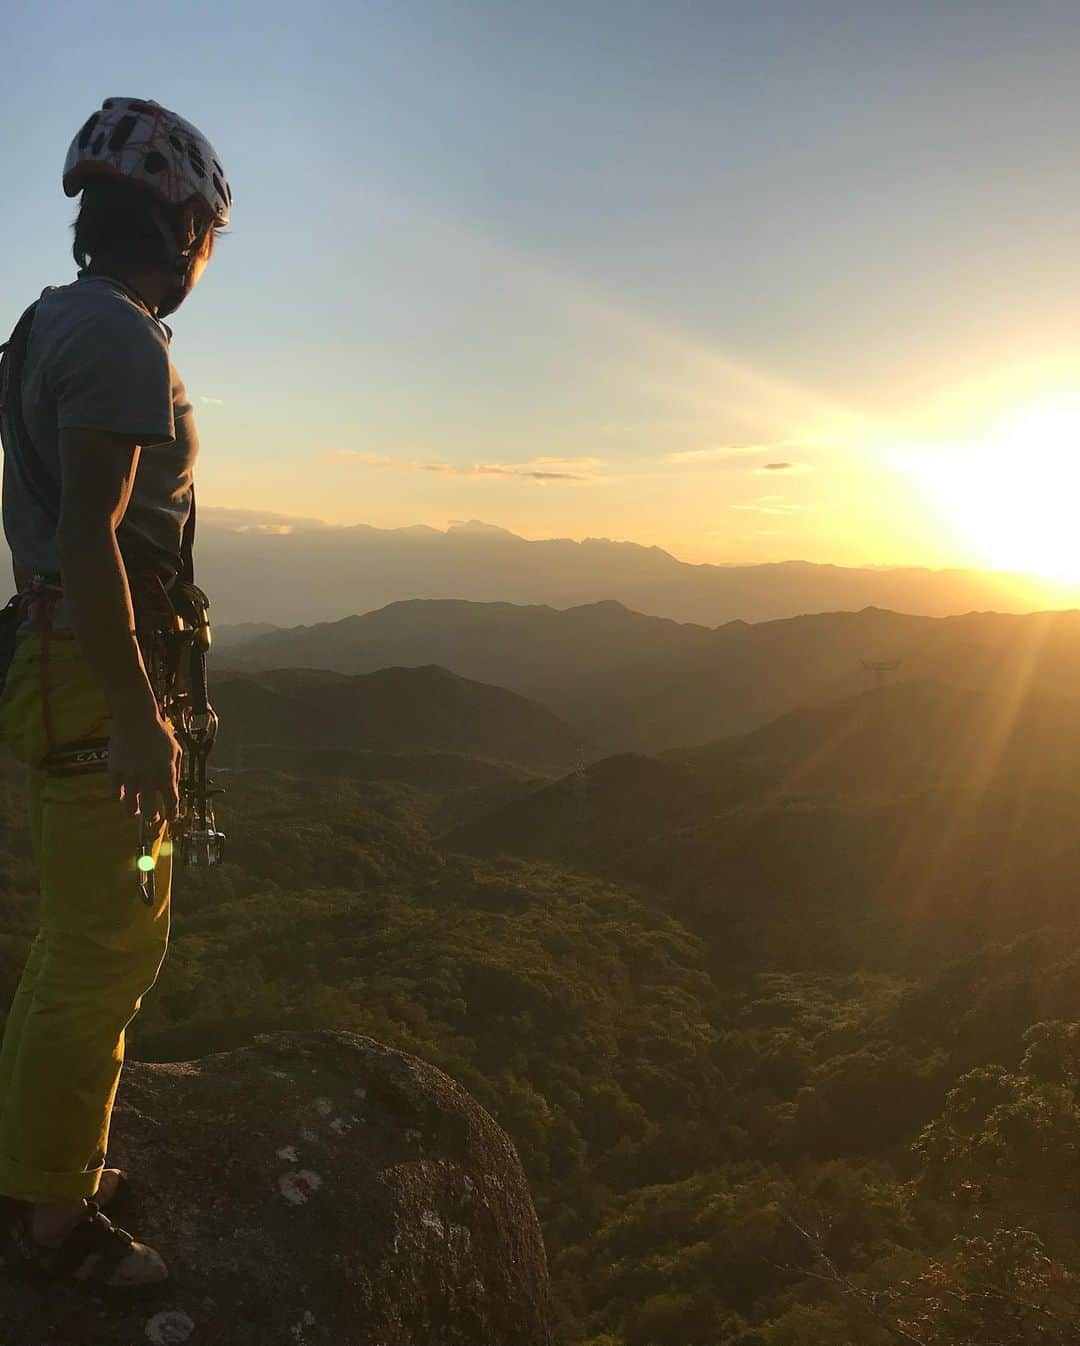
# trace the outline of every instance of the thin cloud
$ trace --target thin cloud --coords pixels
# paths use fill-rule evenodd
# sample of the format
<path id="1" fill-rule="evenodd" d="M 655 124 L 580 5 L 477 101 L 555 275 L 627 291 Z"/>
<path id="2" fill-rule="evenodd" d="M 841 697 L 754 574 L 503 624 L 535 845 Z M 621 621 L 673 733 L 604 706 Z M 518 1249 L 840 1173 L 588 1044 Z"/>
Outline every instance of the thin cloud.
<path id="1" fill-rule="evenodd" d="M 665 455 L 667 461 L 675 464 L 694 463 L 712 463 L 737 467 L 747 465 L 747 461 L 775 452 L 777 445 L 754 445 L 741 447 L 727 446 L 715 446 L 699 449 L 670 452 Z"/>
<path id="2" fill-rule="evenodd" d="M 463 467 L 444 463 L 434 463 L 419 465 L 409 465 L 424 471 L 459 477 L 495 477 L 510 478 L 517 477 L 540 481 L 557 480 L 580 482 L 592 480 L 585 474 L 533 469 L 525 465 L 475 464 Z"/>
<path id="3" fill-rule="evenodd" d="M 559 481 L 582 483 L 598 480 L 592 469 L 603 466 L 602 460 L 591 458 L 568 458 L 540 457 L 521 463 L 477 463 L 462 465 L 442 462 L 396 459 L 381 454 L 344 449 L 330 451 L 328 456 L 337 459 L 346 459 L 371 466 L 386 467 L 396 471 L 421 472 L 448 476 L 472 478 L 518 478 L 540 482 Z"/>
<path id="4" fill-rule="evenodd" d="M 759 497 L 753 501 L 733 504 L 729 507 L 735 510 L 782 517 L 814 512 L 816 506 L 788 502 L 785 497 L 773 495 Z"/>
<path id="5" fill-rule="evenodd" d="M 369 465 L 388 466 L 393 466 L 395 461 L 384 455 L 348 449 L 338 449 L 329 451 L 325 456 L 334 459 L 346 459 Z"/>
<path id="6" fill-rule="evenodd" d="M 678 465 L 708 464 L 723 470 L 750 471 L 758 474 L 780 472 L 796 472 L 806 470 L 808 463 L 777 458 L 777 450 L 807 450 L 817 446 L 794 441 L 785 441 L 750 445 L 719 445 L 699 449 L 671 452 L 665 455 L 666 462 Z"/>
<path id="7" fill-rule="evenodd" d="M 199 400 L 203 405 L 209 405 L 220 406 L 225 405 L 225 399 L 217 397 L 208 396 L 204 395 L 200 395 Z"/>
<path id="8" fill-rule="evenodd" d="M 537 467 L 558 467 L 586 469 L 604 467 L 604 460 L 593 457 L 539 457 L 529 460 L 528 466 Z"/>
<path id="9" fill-rule="evenodd" d="M 753 475 L 771 475 L 782 471 L 786 475 L 801 474 L 810 470 L 811 465 L 805 462 L 787 461 L 778 461 L 758 465 L 752 469 Z"/>

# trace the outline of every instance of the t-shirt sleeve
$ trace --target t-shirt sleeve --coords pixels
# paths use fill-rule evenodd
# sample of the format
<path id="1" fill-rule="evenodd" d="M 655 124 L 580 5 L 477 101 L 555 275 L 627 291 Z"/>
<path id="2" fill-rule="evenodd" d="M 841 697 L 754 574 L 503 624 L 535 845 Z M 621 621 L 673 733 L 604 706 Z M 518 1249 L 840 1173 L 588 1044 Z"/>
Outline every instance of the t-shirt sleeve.
<path id="1" fill-rule="evenodd" d="M 93 320 L 78 324 L 54 353 L 49 374 L 57 408 L 57 429 L 99 430 L 129 435 L 143 445 L 172 441 L 175 436 L 169 353 L 165 336 L 147 316 L 118 306 L 114 311 L 94 315 Z"/>

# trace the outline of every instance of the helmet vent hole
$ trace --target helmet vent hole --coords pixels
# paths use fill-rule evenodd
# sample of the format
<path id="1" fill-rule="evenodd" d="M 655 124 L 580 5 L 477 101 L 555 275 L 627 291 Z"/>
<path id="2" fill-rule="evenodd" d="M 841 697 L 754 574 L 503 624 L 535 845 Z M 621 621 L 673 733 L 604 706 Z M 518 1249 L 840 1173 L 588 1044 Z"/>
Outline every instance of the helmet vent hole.
<path id="1" fill-rule="evenodd" d="M 155 150 L 149 152 L 144 159 L 144 167 L 147 172 L 153 174 L 157 174 L 165 170 L 168 166 L 167 161 L 163 155 Z"/>
<path id="2" fill-rule="evenodd" d="M 201 178 L 207 176 L 205 161 L 200 153 L 194 147 L 189 147 L 188 155 L 192 166 Z"/>
<path id="3" fill-rule="evenodd" d="M 79 149 L 85 151 L 95 128 L 98 122 L 100 114 L 95 112 L 86 122 L 79 133 L 78 140 Z"/>
<path id="4" fill-rule="evenodd" d="M 118 122 L 109 139 L 109 152 L 118 152 L 123 148 L 136 124 L 136 120 L 134 116 L 129 115 L 124 117 Z"/>
<path id="5" fill-rule="evenodd" d="M 174 134 L 169 136 L 170 143 L 175 150 L 182 153 L 184 150 L 184 145 L 179 136 Z"/>
<path id="6" fill-rule="evenodd" d="M 156 104 L 142 100 L 133 99 L 128 101 L 127 105 L 128 111 L 135 113 L 147 113 L 152 114 L 159 110 Z"/>
<path id="7" fill-rule="evenodd" d="M 212 177 L 212 181 L 219 198 L 222 203 L 227 204 L 227 201 L 225 188 L 219 176 L 215 173 Z"/>
<path id="8" fill-rule="evenodd" d="M 100 155 L 104 146 L 106 138 L 105 132 L 102 129 L 95 137 L 91 146 L 91 152 L 95 155 Z"/>

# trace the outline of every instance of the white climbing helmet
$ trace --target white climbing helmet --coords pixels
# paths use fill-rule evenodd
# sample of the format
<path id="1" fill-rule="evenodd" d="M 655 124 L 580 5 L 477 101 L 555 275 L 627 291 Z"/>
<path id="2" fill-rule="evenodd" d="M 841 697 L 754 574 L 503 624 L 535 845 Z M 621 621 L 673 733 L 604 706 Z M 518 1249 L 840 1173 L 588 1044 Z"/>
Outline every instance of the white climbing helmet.
<path id="1" fill-rule="evenodd" d="M 64 166 L 63 183 L 65 194 L 74 198 L 93 177 L 109 176 L 143 184 L 164 202 L 178 206 L 197 196 L 212 214 L 217 227 L 229 221 L 232 199 L 228 180 L 212 145 L 194 125 L 150 99 L 111 97 L 84 124 L 70 146 Z"/>

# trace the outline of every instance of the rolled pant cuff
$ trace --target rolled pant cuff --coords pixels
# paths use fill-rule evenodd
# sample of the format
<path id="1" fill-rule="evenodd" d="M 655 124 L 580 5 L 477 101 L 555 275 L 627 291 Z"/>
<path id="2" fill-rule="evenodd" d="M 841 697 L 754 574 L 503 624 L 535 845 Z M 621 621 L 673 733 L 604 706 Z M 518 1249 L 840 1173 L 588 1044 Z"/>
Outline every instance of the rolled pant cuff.
<path id="1" fill-rule="evenodd" d="M 38 1171 L 19 1164 L 0 1154 L 0 1194 L 19 1200 L 36 1203 L 55 1200 L 87 1198 L 95 1195 L 105 1164 L 94 1169 L 69 1172 Z"/>

